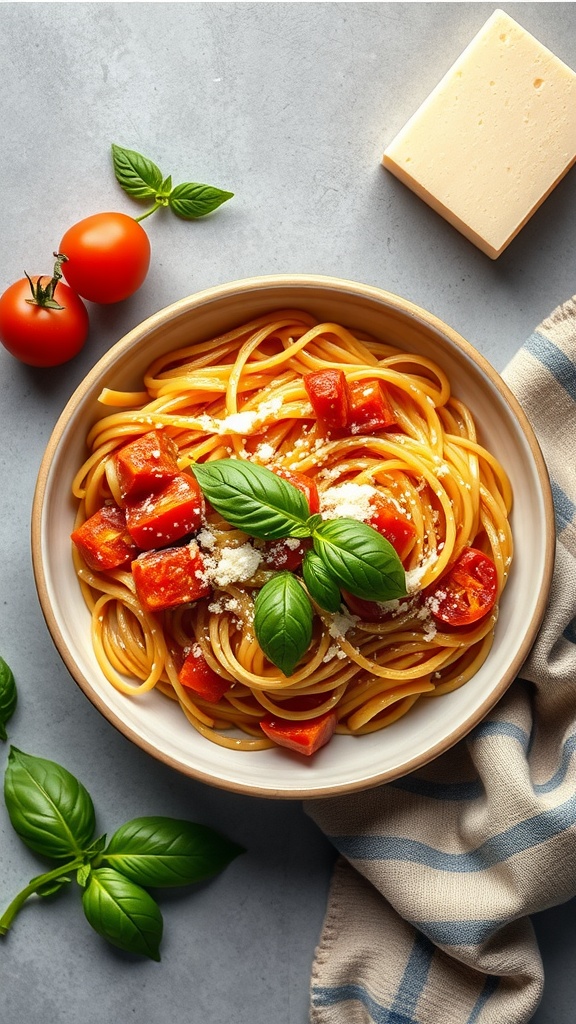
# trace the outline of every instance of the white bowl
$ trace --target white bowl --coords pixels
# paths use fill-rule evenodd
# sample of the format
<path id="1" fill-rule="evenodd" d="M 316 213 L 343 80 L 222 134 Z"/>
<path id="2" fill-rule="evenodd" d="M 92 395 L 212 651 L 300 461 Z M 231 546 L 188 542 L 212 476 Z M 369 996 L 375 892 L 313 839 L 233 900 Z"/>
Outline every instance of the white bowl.
<path id="1" fill-rule="evenodd" d="M 371 787 L 402 776 L 427 763 L 465 736 L 499 700 L 518 672 L 532 644 L 544 612 L 553 567 L 554 519 L 548 476 L 537 442 L 522 409 L 494 369 L 459 335 L 428 312 L 380 289 L 331 278 L 291 275 L 248 279 L 205 290 L 175 303 L 144 321 L 107 352 L 76 390 L 56 424 L 41 465 L 34 500 L 32 522 L 33 566 L 41 605 L 50 633 L 72 677 L 102 714 L 127 737 L 156 758 L 191 777 L 216 786 L 261 797 L 294 798 L 330 796 Z M 513 528 L 515 553 L 510 579 L 502 599 L 494 645 L 486 661 L 470 683 L 436 700 L 420 701 L 407 715 L 383 731 L 354 738 L 339 735 L 309 760 L 279 749 L 241 752 L 218 746 L 196 733 L 175 703 L 156 692 L 134 699 L 117 692 L 103 677 L 92 650 L 88 612 L 82 602 L 69 548 L 75 508 L 71 495 L 72 478 L 85 458 L 85 438 L 91 424 L 102 414 L 96 400 L 103 387 L 140 390 L 143 370 L 160 354 L 196 340 L 208 338 L 263 313 L 282 308 L 303 309 L 323 320 L 334 321 L 432 357 L 449 375 L 454 393 L 467 403 L 481 428 L 481 442 L 496 454 L 509 474 L 514 492 Z"/>

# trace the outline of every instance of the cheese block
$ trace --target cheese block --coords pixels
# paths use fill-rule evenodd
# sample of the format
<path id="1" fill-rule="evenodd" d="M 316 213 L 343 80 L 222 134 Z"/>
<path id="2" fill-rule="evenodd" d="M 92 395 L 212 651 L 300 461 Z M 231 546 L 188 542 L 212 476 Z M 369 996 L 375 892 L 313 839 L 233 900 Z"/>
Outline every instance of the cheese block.
<path id="1" fill-rule="evenodd" d="M 382 159 L 383 165 L 492 259 L 496 260 L 576 160 L 576 73 L 502 11 L 497 9 L 422 105 L 386 149 Z"/>

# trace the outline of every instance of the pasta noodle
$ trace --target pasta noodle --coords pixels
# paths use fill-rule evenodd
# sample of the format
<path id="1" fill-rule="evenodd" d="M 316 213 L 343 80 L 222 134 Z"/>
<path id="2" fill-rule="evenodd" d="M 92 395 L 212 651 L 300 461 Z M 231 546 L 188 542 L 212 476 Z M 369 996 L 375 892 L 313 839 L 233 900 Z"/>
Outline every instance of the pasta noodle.
<path id="1" fill-rule="evenodd" d="M 140 605 L 129 565 L 103 573 L 89 569 L 76 549 L 72 552 L 83 595 L 92 615 L 92 639 L 98 663 L 109 682 L 124 694 L 138 697 L 155 688 L 179 703 L 190 724 L 211 741 L 237 749 L 259 749 L 273 745 L 258 725 L 265 714 L 297 722 L 335 709 L 338 733 L 360 735 L 381 729 L 405 715 L 417 701 L 445 694 L 470 680 L 487 657 L 493 640 L 499 600 L 508 576 L 513 548 L 509 517 L 513 497 L 506 474 L 496 457 L 481 446 L 471 412 L 452 393 L 446 374 L 429 359 L 332 323 L 318 323 L 306 313 L 284 309 L 258 318 L 219 337 L 173 351 L 156 359 L 145 373 L 142 390 L 132 393 L 105 389 L 100 398 L 105 413 L 86 438 L 89 453 L 72 486 L 78 502 L 77 527 L 108 502 L 118 499 L 110 458 L 125 444 L 152 430 L 166 432 L 177 445 L 179 468 L 221 458 L 247 459 L 256 464 L 307 474 L 317 484 L 322 514 L 367 517 L 353 506 L 357 497 L 376 490 L 411 524 L 413 539 L 404 558 L 408 596 L 379 606 L 346 596 L 339 613 L 330 613 L 314 604 L 314 631 L 309 649 L 288 678 L 266 658 L 253 633 L 254 597 L 271 572 L 262 563 L 220 576 L 211 595 L 152 616 Z M 394 425 L 382 431 L 330 433 L 315 416 L 302 376 L 327 368 L 344 370 L 347 382 L 383 381 L 393 409 Z M 489 614 L 456 629 L 444 624 L 424 597 L 468 546 L 489 554 L 496 568 L 496 600 Z M 198 696 L 179 680 L 179 657 L 194 647 L 230 687 L 214 704 Z M 239 554 L 255 544 L 211 510 L 205 522 L 211 555 Z"/>

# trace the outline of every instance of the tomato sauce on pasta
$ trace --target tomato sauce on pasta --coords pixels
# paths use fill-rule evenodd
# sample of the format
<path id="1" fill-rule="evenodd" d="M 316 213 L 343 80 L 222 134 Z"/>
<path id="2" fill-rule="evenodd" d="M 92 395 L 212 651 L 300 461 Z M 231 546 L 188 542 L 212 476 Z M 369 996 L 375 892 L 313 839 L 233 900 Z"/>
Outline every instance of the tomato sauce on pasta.
<path id="1" fill-rule="evenodd" d="M 267 721 L 296 724 L 331 715 L 336 732 L 357 736 L 382 729 L 406 714 L 417 701 L 440 696 L 468 682 L 485 660 L 492 645 L 500 598 L 506 584 L 514 549 L 509 521 L 512 499 L 508 477 L 496 457 L 481 445 L 472 413 L 452 392 L 446 373 L 429 359 L 333 323 L 320 323 L 303 311 L 282 310 L 258 318 L 220 336 L 160 355 L 147 369 L 141 392 L 102 391 L 103 414 L 87 436 L 88 455 L 72 486 L 78 505 L 76 529 L 104 507 L 124 505 L 113 461 L 124 446 L 151 432 L 174 443 L 180 472 L 210 460 L 237 459 L 310 480 L 317 492 L 320 516 L 353 518 L 380 527 L 374 501 L 391 514 L 391 539 L 406 573 L 406 597 L 380 603 L 343 592 L 339 611 L 330 613 L 315 603 L 312 640 L 290 676 L 285 676 L 264 654 L 254 633 L 254 601 L 271 572 L 285 567 L 299 575 L 297 540 L 257 541 L 229 524 L 207 503 L 201 524 L 177 543 L 192 544 L 213 570 L 206 596 L 152 613 L 140 600 L 130 562 L 102 572 L 90 566 L 74 544 L 73 555 L 82 593 L 92 615 L 92 639 L 99 666 L 110 684 L 135 699 L 155 688 L 179 703 L 190 724 L 210 741 L 238 749 L 260 749 L 274 744 L 262 725 Z M 375 387 L 383 390 L 392 416 L 386 427 L 366 416 L 338 430 L 319 414 L 306 383 L 327 370 L 340 372 L 351 395 L 369 396 Z M 191 653 L 220 686 L 203 696 L 188 685 L 182 666 Z M 491 599 L 485 605 L 486 567 L 490 570 Z"/>

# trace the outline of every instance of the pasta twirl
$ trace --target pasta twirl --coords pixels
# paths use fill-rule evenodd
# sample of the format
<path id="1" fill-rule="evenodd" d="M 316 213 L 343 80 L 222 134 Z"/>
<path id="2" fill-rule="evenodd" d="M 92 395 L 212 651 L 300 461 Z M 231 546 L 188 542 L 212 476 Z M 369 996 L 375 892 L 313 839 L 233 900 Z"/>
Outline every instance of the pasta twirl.
<path id="1" fill-rule="evenodd" d="M 485 660 L 492 644 L 499 600 L 508 578 L 513 549 L 509 517 L 513 498 L 506 474 L 496 457 L 481 446 L 472 413 L 451 392 L 449 379 L 433 361 L 331 323 L 320 323 L 301 311 L 284 310 L 260 317 L 221 336 L 159 357 L 146 371 L 141 392 L 102 392 L 103 414 L 87 436 L 89 455 L 74 480 L 79 525 L 108 503 L 123 503 L 113 469 L 115 453 L 133 439 L 156 430 L 176 443 L 180 470 L 208 460 L 232 458 L 306 475 L 317 486 L 321 516 L 369 520 L 374 497 L 379 496 L 404 531 L 396 544 L 406 572 L 407 597 L 380 605 L 343 592 L 341 610 L 332 614 L 315 605 L 313 641 L 289 678 L 264 657 L 253 629 L 254 598 L 272 571 L 283 564 L 299 573 L 294 543 L 253 541 L 209 508 L 194 541 L 213 569 L 209 595 L 154 615 L 139 602 L 130 565 L 101 573 L 89 568 L 75 549 L 74 559 L 84 598 L 92 614 L 92 637 L 97 659 L 108 681 L 125 694 L 137 696 L 155 687 L 179 703 L 192 726 L 213 742 L 239 749 L 258 749 L 272 745 L 259 726 L 264 716 L 301 722 L 334 710 L 339 733 L 359 735 L 381 729 L 406 714 L 416 701 L 444 694 L 468 682 Z M 375 382 L 383 384 L 393 420 L 385 429 L 361 422 L 340 430 L 329 429 L 316 411 L 305 386 L 307 375 L 324 370 L 343 371 L 349 392 L 368 395 Z M 456 625 L 439 617 L 438 606 L 447 597 L 441 587 L 461 555 L 470 548 L 488 555 L 495 568 L 495 599 L 488 613 Z M 181 660 L 193 651 L 229 685 L 215 701 L 200 697 L 180 681 Z"/>

